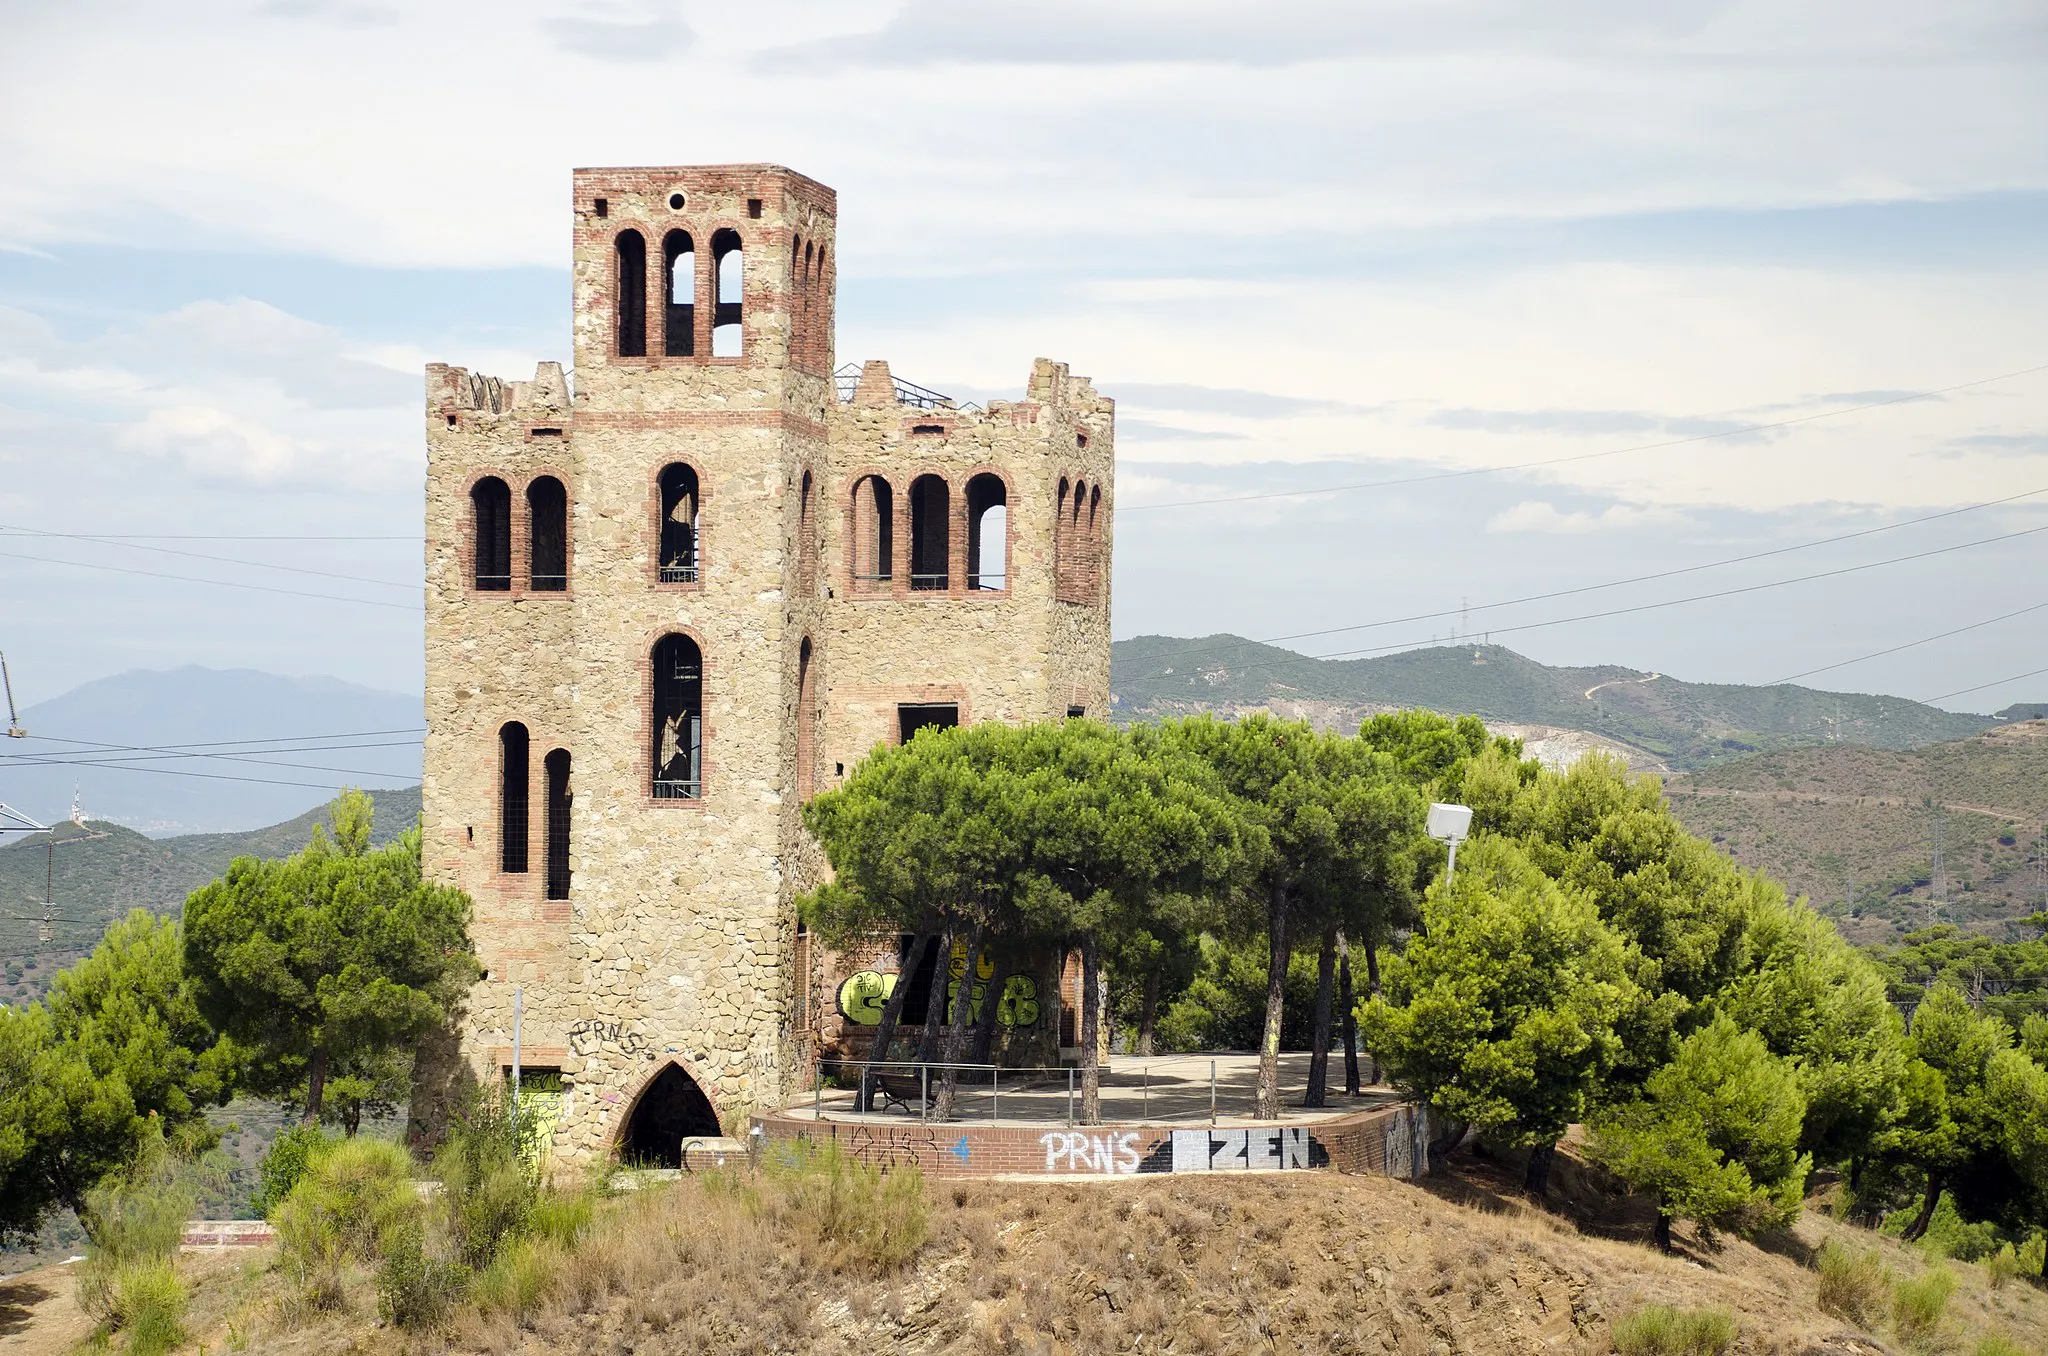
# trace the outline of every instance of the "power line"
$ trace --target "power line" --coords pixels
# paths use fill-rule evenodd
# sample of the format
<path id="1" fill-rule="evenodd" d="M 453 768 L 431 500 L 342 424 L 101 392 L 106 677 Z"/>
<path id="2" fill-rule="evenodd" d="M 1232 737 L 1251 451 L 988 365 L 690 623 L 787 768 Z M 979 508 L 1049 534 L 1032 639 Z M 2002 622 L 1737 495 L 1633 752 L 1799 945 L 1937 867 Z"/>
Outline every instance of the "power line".
<path id="1" fill-rule="evenodd" d="M 1279 491 L 1121 507 L 1122 513 L 1311 496 L 1331 493 L 1400 486 L 1531 469 L 1687 445 L 1770 431 L 1932 398 L 1951 393 L 2048 371 L 2045 364 L 1949 386 L 1807 415 L 1658 442 L 1509 464 L 1430 473 L 1421 475 L 1300 490 Z"/>
<path id="2" fill-rule="evenodd" d="M 1930 704 L 1958 696 L 2026 678 L 2037 676 L 2048 672 L 2048 668 L 2041 668 L 1988 682 L 1923 699 L 1923 704 Z"/>
<path id="3" fill-rule="evenodd" d="M 146 540 L 294 542 L 419 542 L 424 538 L 419 534 L 395 535 L 325 535 L 296 533 L 288 534 L 137 534 L 100 533 L 88 539 L 118 541 Z M 44 535 L 64 536 L 69 534 L 51 532 Z"/>
<path id="4" fill-rule="evenodd" d="M 401 734 L 425 734 L 425 727 L 401 727 L 393 729 L 327 734 L 302 734 L 219 741 L 198 742 L 156 746 L 132 746 L 43 735 L 27 735 L 28 740 L 89 746 L 96 749 L 153 752 L 221 747 L 239 747 L 256 744 L 325 740 L 371 738 Z"/>
<path id="5" fill-rule="evenodd" d="M 1447 617 L 1468 611 L 1483 612 L 1684 575 L 1759 560 L 1876 535 L 2002 505 L 2048 493 L 2047 486 L 1996 499 L 1889 524 L 1706 563 L 1559 590 L 1458 609 L 1446 609 L 1401 617 L 1265 638 L 1255 643 L 1270 644 Z M 1181 653 L 1201 654 L 1203 649 Z"/>
<path id="6" fill-rule="evenodd" d="M 332 789 L 345 783 L 335 781 L 306 782 L 205 773 L 180 769 L 151 767 L 109 762 L 91 765 L 100 768 L 151 773 L 155 774 L 266 785 L 292 786 L 316 789 Z M 62 760 L 24 760 L 19 766 L 43 765 L 65 767 L 78 765 Z M 368 773 L 359 775 L 394 780 L 402 775 L 395 773 Z M 272 765 L 290 769 L 295 765 Z"/>
<path id="7" fill-rule="evenodd" d="M 339 595 L 329 595 L 263 585 L 194 577 L 108 565 L 48 558 L 0 550 L 0 557 L 10 558 L 40 563 L 118 573 L 136 576 L 226 587 L 320 600 L 342 602 L 397 610 L 418 611 L 422 605 L 405 604 Z"/>
<path id="8" fill-rule="evenodd" d="M 1774 686 L 1791 682 L 1797 679 L 1853 665 L 1913 648 L 2031 613 L 2048 607 L 2048 600 L 2007 613 L 1940 633 L 1839 662 L 1810 669 L 1773 681 L 1765 686 Z"/>
<path id="9" fill-rule="evenodd" d="M 275 563 L 212 555 L 163 547 L 137 544 L 115 538 L 65 533 L 0 524 L 0 533 L 9 532 L 28 536 L 76 541 L 150 552 L 204 561 L 278 571 L 389 588 L 416 589 L 420 584 L 369 578 Z"/>

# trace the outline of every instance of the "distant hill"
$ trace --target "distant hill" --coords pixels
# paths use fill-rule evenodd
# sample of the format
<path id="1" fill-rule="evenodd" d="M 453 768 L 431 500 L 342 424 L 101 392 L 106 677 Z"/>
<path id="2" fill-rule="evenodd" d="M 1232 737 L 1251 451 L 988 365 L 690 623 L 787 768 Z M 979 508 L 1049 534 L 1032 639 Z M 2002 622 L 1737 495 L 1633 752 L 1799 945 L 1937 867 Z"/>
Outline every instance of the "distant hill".
<path id="1" fill-rule="evenodd" d="M 421 776 L 419 733 L 424 724 L 421 698 L 363 687 L 330 678 L 298 678 L 252 671 L 186 667 L 164 671 L 136 670 L 88 683 L 20 712 L 30 737 L 0 749 L 0 799 L 46 824 L 65 818 L 77 793 L 88 816 L 154 835 L 239 831 L 282 821 L 329 800 L 342 782 L 370 787 L 415 785 Z M 273 754 L 248 747 L 269 740 Z M 39 765 L 31 760 L 60 760 L 60 765 Z"/>
<path id="2" fill-rule="evenodd" d="M 2033 721 L 1994 729 L 1968 739 L 1903 752 L 1835 745 L 1751 757 L 1667 781 L 1669 800 L 1685 825 L 1746 865 L 1764 870 L 1810 901 L 1854 941 L 1886 941 L 1935 921 L 1952 922 L 1998 936 L 2036 935 L 2009 927 L 2011 921 L 2041 910 L 2048 887 L 2038 864 L 2048 812 L 2048 723 Z M 1932 872 L 1936 809 L 1940 806 L 1947 899 L 1936 904 Z"/>
<path id="3" fill-rule="evenodd" d="M 25 835 L 0 850 L 0 1000 L 9 1004 L 40 996 L 55 973 L 89 951 L 110 923 L 138 907 L 160 914 L 175 915 L 191 892 L 222 874 L 236 856 L 283 857 L 304 847 L 315 823 L 327 820 L 324 804 L 287 821 L 249 832 L 190 835 L 153 839 L 116 824 L 91 820 L 81 827 L 65 821 L 48 834 Z M 375 807 L 372 842 L 387 842 L 417 822 L 421 803 L 420 787 L 371 791 Z M 53 941 L 46 946 L 37 940 L 48 871 L 56 918 Z"/>
<path id="4" fill-rule="evenodd" d="M 1477 714 L 1493 725 L 1525 726 L 1552 737 L 1582 731 L 1585 743 L 1624 750 L 1639 768 L 1698 769 L 1747 755 L 1835 741 L 1886 749 L 1906 749 L 1971 736 L 1997 723 L 1994 717 L 1958 714 L 1895 697 L 1826 692 L 1787 684 L 1768 687 L 1695 683 L 1616 666 L 1557 668 L 1492 645 L 1441 646 L 1361 659 L 1325 661 L 1227 634 L 1194 639 L 1148 636 L 1115 643 L 1111 652 L 1114 719 L 1126 723 L 1206 710 L 1227 714 L 1263 707 L 1335 728 L 1352 728 L 1368 714 L 1398 707 L 1421 706 L 1453 714 Z"/>

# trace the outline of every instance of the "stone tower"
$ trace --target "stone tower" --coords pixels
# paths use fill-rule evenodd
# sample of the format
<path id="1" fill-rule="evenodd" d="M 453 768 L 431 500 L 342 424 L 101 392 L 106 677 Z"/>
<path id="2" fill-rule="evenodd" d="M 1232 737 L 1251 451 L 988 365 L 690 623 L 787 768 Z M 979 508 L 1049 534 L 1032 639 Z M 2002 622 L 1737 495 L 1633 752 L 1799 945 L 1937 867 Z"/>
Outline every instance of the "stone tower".
<path id="1" fill-rule="evenodd" d="M 838 1026 L 836 957 L 813 955 L 791 905 L 824 868 L 799 819 L 803 800 L 841 780 L 867 751 L 929 724 L 1107 714 L 1113 405 L 1057 363 L 1036 362 L 1023 400 L 968 408 L 894 378 L 882 362 L 834 377 L 835 193 L 780 166 L 582 170 L 573 174 L 574 395 L 558 364 L 542 363 L 531 382 L 507 382 L 436 364 L 427 370 L 425 869 L 472 894 L 483 978 L 469 1000 L 462 1051 L 481 1078 L 510 1068 L 514 993 L 521 994 L 521 1065 L 554 1121 L 557 1152 L 669 1159 L 683 1135 L 710 1134 L 808 1082 L 819 1037 Z"/>

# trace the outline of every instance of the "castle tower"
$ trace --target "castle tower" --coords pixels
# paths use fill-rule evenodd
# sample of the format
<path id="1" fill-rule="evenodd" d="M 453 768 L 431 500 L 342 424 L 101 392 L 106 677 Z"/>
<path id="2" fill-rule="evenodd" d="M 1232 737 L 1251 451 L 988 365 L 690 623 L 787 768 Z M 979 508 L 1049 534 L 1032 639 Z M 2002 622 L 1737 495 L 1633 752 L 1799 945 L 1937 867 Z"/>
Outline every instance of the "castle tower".
<path id="1" fill-rule="evenodd" d="M 836 195 L 779 166 L 585 170 L 574 174 L 574 396 L 555 363 L 520 383 L 437 365 L 428 368 L 426 870 L 472 894 L 483 978 L 470 997 L 462 1051 L 480 1077 L 510 1068 L 514 993 L 522 995 L 521 1062 L 554 1121 L 557 1152 L 668 1159 L 684 1135 L 710 1134 L 808 1082 L 819 1045 L 859 1034 L 836 999 L 840 969 L 892 960 L 813 955 L 791 905 L 824 868 L 799 819 L 802 801 L 842 779 L 868 750 L 929 724 L 1107 714 L 1112 405 L 1060 365 L 1039 361 L 1022 400 L 963 410 L 868 363 L 857 380 L 832 376 Z M 1056 1040 L 1056 993 L 1048 992 L 1033 1021 L 1005 1035 L 1020 1050 Z"/>

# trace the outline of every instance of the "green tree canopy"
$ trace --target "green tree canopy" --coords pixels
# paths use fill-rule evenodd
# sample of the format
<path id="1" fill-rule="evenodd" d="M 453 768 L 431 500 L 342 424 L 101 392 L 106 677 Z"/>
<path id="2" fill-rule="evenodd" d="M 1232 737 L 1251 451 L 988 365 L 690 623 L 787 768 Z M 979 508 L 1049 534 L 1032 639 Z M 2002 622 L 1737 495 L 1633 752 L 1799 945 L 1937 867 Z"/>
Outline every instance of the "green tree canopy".
<path id="1" fill-rule="evenodd" d="M 1423 906 L 1424 929 L 1388 964 L 1385 993 L 1362 1004 L 1358 1015 L 1368 1045 L 1389 1068 L 1397 1084 L 1451 1116 L 1506 1142 L 1531 1149 L 1529 1186 L 1544 1191 L 1552 1148 L 1568 1126 L 1582 1117 L 1622 1051 L 1615 1024 L 1633 997 L 1622 945 L 1585 895 L 1559 886 L 1536 868 L 1518 846 L 1495 836 L 1474 841 L 1453 883 L 1432 887 Z"/>
<path id="2" fill-rule="evenodd" d="M 1797 1216 L 1811 1159 L 1798 1149 L 1806 1109 L 1795 1069 L 1771 1054 L 1759 1034 L 1743 1030 L 1725 1014 L 1681 1041 L 1673 1061 L 1650 1076 L 1640 1099 L 1611 1108 L 1593 1122 L 1592 1155 L 1631 1188 L 1655 1194 L 1659 1206 L 1655 1240 L 1669 1250 L 1671 1221 L 1688 1217 L 1705 1227 L 1748 1233 L 1789 1222 Z"/>
<path id="3" fill-rule="evenodd" d="M 333 805 L 334 840 L 317 827 L 307 849 L 282 862 L 237 858 L 223 878 L 192 894 L 185 909 L 185 961 L 202 1012 L 251 1052 L 250 1086 L 262 1092 L 291 1093 L 304 1083 L 305 1118 L 318 1121 L 331 1063 L 365 1067 L 376 1051 L 406 1045 L 445 1020 L 477 971 L 467 932 L 471 901 L 461 891 L 422 880 L 417 829 L 378 850 L 369 850 L 369 797 L 346 791 Z"/>
<path id="4" fill-rule="evenodd" d="M 91 954 L 57 977 L 46 1003 L 0 1013 L 0 1235 L 33 1233 L 46 1211 L 56 1206 L 83 1207 L 87 1193 L 110 1173 L 124 1168 L 152 1120 L 173 1143 L 196 1149 L 211 1141 L 203 1112 L 226 1101 L 234 1089 L 241 1053 L 205 1021 L 182 970 L 179 924 L 137 911 L 111 929 Z"/>

